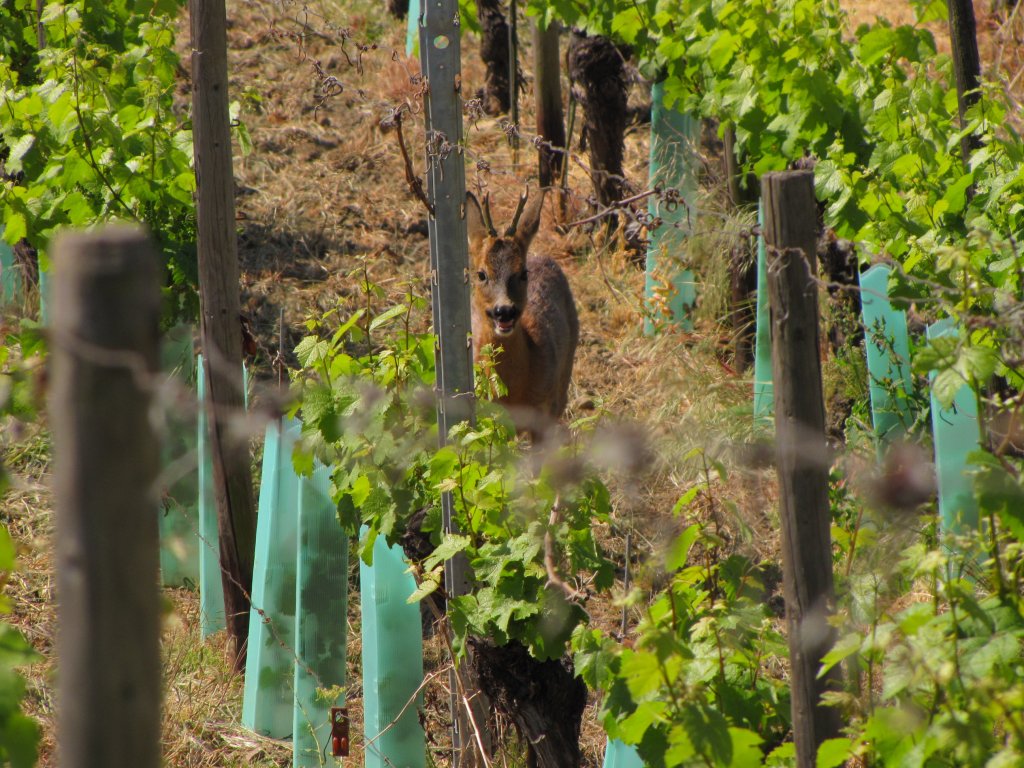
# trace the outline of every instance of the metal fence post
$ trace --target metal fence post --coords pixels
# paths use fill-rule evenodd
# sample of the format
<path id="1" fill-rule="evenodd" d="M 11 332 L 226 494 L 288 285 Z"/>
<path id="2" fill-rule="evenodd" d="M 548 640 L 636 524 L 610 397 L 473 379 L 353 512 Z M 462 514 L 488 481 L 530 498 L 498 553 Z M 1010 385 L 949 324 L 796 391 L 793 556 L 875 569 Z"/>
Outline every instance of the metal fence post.
<path id="1" fill-rule="evenodd" d="M 431 206 L 428 222 L 431 259 L 432 306 L 436 344 L 439 442 L 446 443 L 449 428 L 474 416 L 467 230 L 464 216 L 465 198 L 465 177 L 462 116 L 459 6 L 457 0 L 429 0 L 424 3 L 420 35 L 421 69 L 427 80 L 424 98 L 426 137 L 427 196 Z M 466 749 L 471 740 L 467 727 L 468 718 L 460 705 L 458 671 L 453 667 L 451 683 L 452 696 L 454 765 L 462 765 L 470 752 Z M 465 561 L 457 557 L 446 564 L 445 581 L 448 594 L 456 596 L 466 592 Z M 451 496 L 446 493 L 442 500 L 443 525 L 446 532 L 454 531 Z"/>

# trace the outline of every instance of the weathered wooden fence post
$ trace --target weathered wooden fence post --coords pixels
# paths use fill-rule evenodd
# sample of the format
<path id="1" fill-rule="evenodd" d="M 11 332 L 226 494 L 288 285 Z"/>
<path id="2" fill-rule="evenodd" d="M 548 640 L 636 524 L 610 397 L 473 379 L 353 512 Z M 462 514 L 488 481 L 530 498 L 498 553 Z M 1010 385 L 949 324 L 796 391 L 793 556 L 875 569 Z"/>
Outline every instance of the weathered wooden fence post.
<path id="1" fill-rule="evenodd" d="M 532 24 L 536 115 L 536 132 L 546 143 L 539 147 L 538 156 L 539 183 L 542 188 L 550 187 L 558 183 L 565 160 L 566 132 L 562 104 L 559 49 L 560 29 L 558 22 L 552 21 L 542 28 L 540 21 L 535 19 Z M 561 211 L 565 206 L 560 198 L 558 207 Z"/>
<path id="2" fill-rule="evenodd" d="M 772 363 L 776 425 L 776 456 L 779 485 L 785 604 L 791 667 L 792 716 L 798 768 L 814 768 L 818 747 L 825 740 L 839 735 L 838 712 L 821 703 L 821 695 L 832 686 L 837 670 L 819 679 L 821 660 L 834 643 L 834 632 L 826 621 L 834 603 L 828 484 L 829 461 L 824 428 L 824 407 L 819 354 L 819 327 L 816 270 L 816 207 L 812 171 L 767 173 L 762 180 L 768 287 L 772 311 Z"/>
<path id="3" fill-rule="evenodd" d="M 93 234 L 65 234 L 54 246 L 51 415 L 53 419 L 56 509 L 59 685 L 58 700 L 59 764 L 64 768 L 106 768 L 110 766 L 157 768 L 160 764 L 160 712 L 158 499 L 159 444 L 150 421 L 151 396 L 159 371 L 159 268 L 156 253 L 142 230 L 132 227 L 111 227 Z"/>
<path id="4" fill-rule="evenodd" d="M 967 128 L 966 111 L 981 98 L 979 93 L 981 69 L 973 4 L 971 0 L 947 0 L 952 58 L 957 82 L 958 102 L 958 112 L 961 130 Z M 962 161 L 965 169 L 969 169 L 969 164 L 971 153 L 981 145 L 977 133 L 967 132 L 961 138 Z"/>
<path id="5" fill-rule="evenodd" d="M 198 193 L 197 231 L 201 313 L 202 349 L 206 359 L 206 386 L 213 471 L 227 627 L 236 651 L 236 668 L 243 669 L 250 608 L 247 594 L 251 588 L 256 528 L 248 441 L 229 438 L 229 420 L 244 412 L 238 259 L 234 209 L 234 187 L 228 101 L 225 0 L 190 0 L 194 154 Z"/>

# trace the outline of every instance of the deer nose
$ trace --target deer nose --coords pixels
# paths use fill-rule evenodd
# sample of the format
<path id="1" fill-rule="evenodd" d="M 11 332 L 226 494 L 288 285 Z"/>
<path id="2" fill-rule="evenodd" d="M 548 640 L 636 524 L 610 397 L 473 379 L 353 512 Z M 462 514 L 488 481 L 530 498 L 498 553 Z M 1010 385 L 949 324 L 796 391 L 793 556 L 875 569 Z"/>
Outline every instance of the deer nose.
<path id="1" fill-rule="evenodd" d="M 493 310 L 493 317 L 496 321 L 505 323 L 514 321 L 518 315 L 518 311 L 514 305 L 498 305 Z"/>

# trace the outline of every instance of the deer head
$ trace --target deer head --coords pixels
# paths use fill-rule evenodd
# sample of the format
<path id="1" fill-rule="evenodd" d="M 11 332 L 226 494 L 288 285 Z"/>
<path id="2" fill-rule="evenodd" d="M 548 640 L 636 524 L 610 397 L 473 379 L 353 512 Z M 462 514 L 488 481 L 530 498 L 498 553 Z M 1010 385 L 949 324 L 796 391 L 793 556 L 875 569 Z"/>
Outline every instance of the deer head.
<path id="1" fill-rule="evenodd" d="M 511 222 L 502 235 L 495 229 L 490 211 L 489 197 L 485 196 L 482 207 L 472 193 L 467 193 L 465 213 L 467 224 L 472 275 L 474 313 L 482 313 L 492 325 L 494 334 L 499 338 L 512 336 L 526 305 L 528 278 L 527 255 L 530 244 L 539 227 L 544 196 L 543 191 L 527 206 L 529 189 L 521 197 Z"/>

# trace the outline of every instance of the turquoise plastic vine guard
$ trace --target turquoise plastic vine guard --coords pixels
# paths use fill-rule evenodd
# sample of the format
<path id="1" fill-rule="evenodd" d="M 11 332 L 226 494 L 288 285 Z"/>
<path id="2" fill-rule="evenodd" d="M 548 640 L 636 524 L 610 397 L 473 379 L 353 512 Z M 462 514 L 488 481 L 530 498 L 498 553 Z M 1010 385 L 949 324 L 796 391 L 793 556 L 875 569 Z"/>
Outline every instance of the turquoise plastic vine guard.
<path id="1" fill-rule="evenodd" d="M 163 489 L 163 500 L 159 517 L 161 578 L 165 586 L 198 586 L 200 579 L 199 546 L 199 522 L 197 472 L 172 472 L 170 485 Z M 167 376 L 176 380 L 176 386 L 182 388 L 189 387 L 195 373 L 195 357 L 193 349 L 193 326 L 182 324 L 169 330 L 163 337 L 161 348 L 162 369 Z M 192 427 L 191 419 L 185 419 L 173 409 L 167 409 L 162 450 L 164 468 L 189 466 L 197 451 L 197 433 Z"/>
<path id="2" fill-rule="evenodd" d="M 644 768 L 644 765 L 635 748 L 620 741 L 609 739 L 607 745 L 603 764 L 603 768 Z"/>
<path id="3" fill-rule="evenodd" d="M 199 537 L 199 566 L 200 620 L 201 634 L 204 639 L 226 627 L 222 577 L 220 565 L 218 525 L 213 486 L 212 458 L 209 451 L 206 411 L 206 389 L 202 355 L 197 355 L 196 366 L 198 410 L 197 419 L 197 462 Z M 248 404 L 248 382 L 247 369 L 243 364 L 242 381 L 246 407 Z"/>
<path id="4" fill-rule="evenodd" d="M 21 274 L 15 267 L 12 247 L 0 239 L 0 305 L 8 306 L 22 301 L 23 295 Z M 5 229 L 0 224 L 0 237 Z"/>
<path id="5" fill-rule="evenodd" d="M 763 234 L 764 221 L 763 202 L 758 203 L 758 225 L 761 232 L 757 239 L 757 277 L 755 351 L 753 392 L 754 397 L 753 410 L 755 419 L 770 418 L 774 411 L 774 396 L 771 351 L 771 328 L 769 296 L 767 282 L 766 249 Z"/>
<path id="6" fill-rule="evenodd" d="M 418 692 L 423 680 L 422 631 L 419 604 L 406 602 L 415 589 L 415 581 L 409 572 L 400 549 L 388 547 L 381 536 L 374 543 L 372 568 L 360 561 L 362 628 L 362 660 L 364 703 L 365 767 L 370 768 L 397 766 L 404 768 L 425 768 L 426 760 L 425 734 L 418 721 L 418 709 L 422 704 L 422 693 Z"/>
<path id="7" fill-rule="evenodd" d="M 292 734 L 294 701 L 293 690 L 296 604 L 297 503 L 300 482 L 292 463 L 292 450 L 301 426 L 294 418 L 268 424 L 264 448 L 262 476 L 258 508 L 257 530 L 242 716 L 242 724 L 253 731 L 275 738 L 286 738 Z"/>
<path id="8" fill-rule="evenodd" d="M 298 540 L 295 606 L 297 619 L 295 633 L 293 740 L 293 768 L 321 768 L 326 755 L 327 764 L 341 764 L 330 757 L 330 707 L 344 705 L 344 694 L 328 699 L 317 691 L 345 685 L 346 657 L 348 570 L 348 540 L 339 524 L 336 506 L 331 497 L 331 471 L 318 462 L 312 477 L 300 479 L 298 498 Z"/>
<path id="9" fill-rule="evenodd" d="M 409 0 L 407 16 L 407 29 L 406 46 L 407 56 L 413 56 L 418 55 L 419 27 L 420 9 L 420 0 Z"/>
<path id="10" fill-rule="evenodd" d="M 976 394 L 966 382 L 956 394 L 950 409 L 942 408 L 932 393 L 931 409 L 941 525 L 942 533 L 961 535 L 978 529 L 978 511 L 968 471 L 970 466 L 967 458 L 968 454 L 979 449 L 980 431 Z M 934 339 L 959 335 L 952 319 L 947 318 L 932 324 L 927 331 L 928 339 Z"/>
<path id="11" fill-rule="evenodd" d="M 43 326 L 48 326 L 49 322 L 49 306 L 50 286 L 49 288 L 50 277 L 48 272 L 43 270 L 40 264 L 39 275 L 39 292 L 40 314 L 40 321 Z"/>
<path id="12" fill-rule="evenodd" d="M 912 389 L 906 313 L 892 306 L 888 296 L 888 282 L 892 268 L 879 263 L 860 275 L 862 317 L 866 338 L 866 351 L 873 425 L 880 456 L 887 445 L 904 434 L 912 421 L 908 399 Z"/>
<path id="13" fill-rule="evenodd" d="M 199 531 L 200 549 L 200 618 L 201 634 L 204 639 L 214 633 L 226 627 L 223 590 L 219 558 L 219 537 L 213 489 L 212 460 L 209 452 L 206 411 L 206 388 L 202 355 L 197 355 L 197 374 L 198 411 L 197 418 L 197 443 Z"/>
<path id="14" fill-rule="evenodd" d="M 686 329 L 692 329 L 692 319 L 689 314 L 697 298 L 693 272 L 684 268 L 686 243 L 693 230 L 697 215 L 697 167 L 696 148 L 699 142 L 699 121 L 664 105 L 664 83 L 655 83 L 652 89 L 651 139 L 650 146 L 650 186 L 675 187 L 681 198 L 679 205 L 667 205 L 656 195 L 649 197 L 649 214 L 662 219 L 663 224 L 650 232 L 646 263 L 645 296 L 650 312 L 643 323 L 646 335 L 654 334 L 657 325 L 651 315 L 665 314 L 665 319 Z M 670 285 L 670 294 L 667 298 L 667 315 L 663 304 L 651 302 L 657 292 L 664 289 L 666 280 Z"/>

